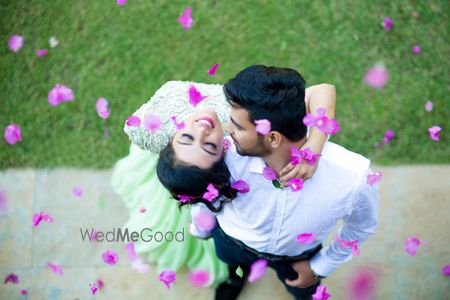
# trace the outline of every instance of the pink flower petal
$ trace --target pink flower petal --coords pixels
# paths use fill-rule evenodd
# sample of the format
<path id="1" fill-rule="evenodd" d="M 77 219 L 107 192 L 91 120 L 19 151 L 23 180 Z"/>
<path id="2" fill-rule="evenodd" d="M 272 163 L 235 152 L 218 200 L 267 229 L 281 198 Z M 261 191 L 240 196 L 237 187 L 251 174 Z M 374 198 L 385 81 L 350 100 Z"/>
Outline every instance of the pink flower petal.
<path id="1" fill-rule="evenodd" d="M 47 265 L 53 272 L 54 273 L 61 276 L 62 274 L 63 276 L 63 268 L 59 265 L 58 265 L 48 262 Z"/>
<path id="2" fill-rule="evenodd" d="M 260 119 L 262 120 L 256 120 L 254 121 L 256 128 L 256 132 L 260 133 L 262 135 L 267 135 L 271 130 L 271 124 L 269 120 L 265 119 Z"/>
<path id="3" fill-rule="evenodd" d="M 211 213 L 208 211 L 203 211 L 201 212 L 195 216 L 193 221 L 197 228 L 203 231 L 207 232 L 212 231 L 215 227 L 217 223 L 215 215 Z"/>
<path id="4" fill-rule="evenodd" d="M 99 290 L 100 288 L 100 290 L 104 288 L 104 283 L 101 279 L 97 279 L 96 282 L 96 283 L 98 287 Z"/>
<path id="5" fill-rule="evenodd" d="M 72 192 L 74 196 L 78 197 L 82 197 L 83 193 L 83 191 L 81 187 L 74 187 Z"/>
<path id="6" fill-rule="evenodd" d="M 169 290 L 171 284 L 176 281 L 176 274 L 174 271 L 170 270 L 164 270 L 166 271 L 162 271 L 159 276 L 159 280 L 163 282 L 167 287 Z"/>
<path id="7" fill-rule="evenodd" d="M 326 300 L 330 298 L 330 293 L 329 295 L 326 291 L 326 286 L 324 285 L 319 285 L 316 289 L 316 290 L 315 294 L 312 295 L 312 299 L 315 300 Z"/>
<path id="8" fill-rule="evenodd" d="M 345 247 L 350 248 L 352 255 L 357 256 L 360 254 L 360 251 L 358 247 L 359 241 L 358 239 L 353 241 L 349 241 L 336 237 L 336 241 L 340 244 L 340 247 L 345 248 Z"/>
<path id="9" fill-rule="evenodd" d="M 416 55 L 420 54 L 421 50 L 420 46 L 416 45 L 415 44 L 412 48 L 412 53 Z"/>
<path id="10" fill-rule="evenodd" d="M 158 116 L 151 115 L 146 115 L 144 118 L 144 120 L 145 128 L 152 133 L 154 133 L 159 130 L 162 126 L 162 123 Z"/>
<path id="11" fill-rule="evenodd" d="M 429 112 L 431 112 L 433 108 L 433 103 L 431 101 L 427 101 L 425 105 L 425 110 Z"/>
<path id="12" fill-rule="evenodd" d="M 302 190 L 303 184 L 303 180 L 300 178 L 293 178 L 288 181 L 288 185 L 291 187 L 292 192 L 297 192 L 301 190 Z"/>
<path id="13" fill-rule="evenodd" d="M 374 172 L 376 173 L 371 173 L 367 175 L 367 183 L 371 185 L 378 184 L 380 181 L 382 177 L 382 173 L 380 172 Z"/>
<path id="14" fill-rule="evenodd" d="M 376 89 L 380 89 L 384 87 L 387 83 L 389 78 L 389 76 L 388 72 L 382 63 L 379 63 L 370 69 L 369 69 L 365 76 L 364 81 L 366 84 Z"/>
<path id="15" fill-rule="evenodd" d="M 110 132 L 108 130 L 104 130 L 104 135 L 103 133 L 104 138 L 108 138 L 110 136 Z"/>
<path id="16" fill-rule="evenodd" d="M 441 128 L 441 127 L 435 125 L 435 126 L 430 127 L 428 130 L 430 136 L 432 140 L 437 141 L 439 141 L 439 134 L 442 129 Z"/>
<path id="17" fill-rule="evenodd" d="M 316 235 L 313 233 L 300 233 L 296 238 L 297 242 L 301 243 L 299 244 L 303 244 L 307 245 L 310 244 L 314 242 L 316 238 Z"/>
<path id="18" fill-rule="evenodd" d="M 8 144 L 12 145 L 18 142 L 22 141 L 21 128 L 16 124 L 10 124 L 6 128 L 5 127 L 4 138 Z"/>
<path id="19" fill-rule="evenodd" d="M 347 289 L 348 299 L 357 300 L 368 300 L 375 299 L 375 290 L 379 275 L 379 271 L 372 267 L 366 267 L 359 267 L 351 276 L 351 277 L 347 283 Z"/>
<path id="20" fill-rule="evenodd" d="M 56 84 L 49 93 L 48 96 L 48 102 L 53 106 L 57 106 L 63 102 L 69 102 L 73 100 L 74 98 L 74 94 L 72 90 L 66 86 L 62 85 Z"/>
<path id="21" fill-rule="evenodd" d="M 128 258 L 131 263 L 132 268 L 136 270 L 141 273 L 146 273 L 150 271 L 150 265 L 144 263 L 137 253 L 135 251 L 135 247 L 134 242 L 130 242 L 125 245 L 125 248 Z"/>
<path id="22" fill-rule="evenodd" d="M 131 261 L 132 261 L 139 258 L 138 254 L 135 251 L 135 247 L 134 242 L 130 242 L 125 244 L 125 250 L 127 254 L 128 259 Z"/>
<path id="23" fill-rule="evenodd" d="M 263 169 L 263 177 L 268 180 L 272 181 L 278 178 L 274 170 L 271 168 L 267 166 Z"/>
<path id="24" fill-rule="evenodd" d="M 4 280 L 4 284 L 6 284 L 10 282 L 14 284 L 18 284 L 19 283 L 19 279 L 18 275 L 14 274 L 15 273 L 11 273 L 7 275 Z"/>
<path id="25" fill-rule="evenodd" d="M 406 239 L 404 243 L 404 249 L 409 255 L 413 256 L 417 253 L 419 246 L 421 246 L 425 244 L 425 242 L 416 237 L 412 236 Z"/>
<path id="26" fill-rule="evenodd" d="M 450 264 L 446 264 L 442 269 L 442 274 L 445 276 L 450 276 Z"/>
<path id="27" fill-rule="evenodd" d="M 113 265 L 117 263 L 119 259 L 118 255 L 115 251 L 109 250 L 108 250 L 102 254 L 102 258 L 104 262 L 108 264 Z"/>
<path id="28" fill-rule="evenodd" d="M 191 202 L 189 201 L 195 198 L 192 196 L 182 195 L 178 195 L 178 199 L 179 198 L 181 203 L 184 203 Z"/>
<path id="29" fill-rule="evenodd" d="M 217 197 L 218 197 L 219 193 L 217 189 L 215 188 L 213 184 L 209 183 L 207 187 L 207 193 L 206 191 L 203 195 L 203 199 L 207 200 L 211 202 Z"/>
<path id="30" fill-rule="evenodd" d="M 193 21 L 193 20 L 191 17 L 192 8 L 191 7 L 187 7 L 184 13 L 179 16 L 178 18 L 178 22 L 187 30 L 188 30 L 191 28 Z"/>
<path id="31" fill-rule="evenodd" d="M 231 143 L 228 139 L 224 139 L 223 142 L 223 147 L 224 151 L 226 151 L 231 147 Z"/>
<path id="32" fill-rule="evenodd" d="M 146 212 L 146 208 L 144 207 L 140 207 L 139 212 L 141 213 L 145 213 Z"/>
<path id="33" fill-rule="evenodd" d="M 188 91 L 189 101 L 190 104 L 195 107 L 196 106 L 208 96 L 203 96 L 195 87 L 194 85 L 191 85 Z"/>
<path id="34" fill-rule="evenodd" d="M 126 125 L 134 127 L 139 127 L 141 123 L 141 121 L 139 117 L 135 116 L 131 116 L 127 119 L 126 124 Z"/>
<path id="35" fill-rule="evenodd" d="M 246 193 L 250 191 L 250 188 L 248 184 L 243 180 L 238 180 L 231 184 L 231 187 L 241 193 Z"/>
<path id="36" fill-rule="evenodd" d="M 28 295 L 28 291 L 26 289 L 22 289 L 21 291 L 21 295 Z"/>
<path id="37" fill-rule="evenodd" d="M 8 204 L 7 193 L 5 191 L 1 190 L 0 191 L 0 216 L 4 215 L 6 213 Z"/>
<path id="38" fill-rule="evenodd" d="M 204 287 L 208 282 L 210 278 L 210 276 L 208 272 L 206 271 L 200 270 L 197 270 L 189 272 L 188 277 L 189 280 L 192 286 L 197 287 Z"/>
<path id="39" fill-rule="evenodd" d="M 116 4 L 120 6 L 122 6 L 126 4 L 128 0 L 117 0 Z"/>
<path id="40" fill-rule="evenodd" d="M 177 131 L 184 129 L 185 127 L 185 123 L 183 122 L 178 123 L 176 119 L 178 117 L 176 116 L 172 116 L 171 119 L 175 126 Z"/>
<path id="41" fill-rule="evenodd" d="M 44 56 L 48 54 L 48 50 L 46 49 L 40 49 L 36 51 L 36 54 L 39 58 L 40 57 Z"/>
<path id="42" fill-rule="evenodd" d="M 18 52 L 23 46 L 24 40 L 23 36 L 17 35 L 13 35 L 9 40 L 9 49 L 14 52 Z"/>
<path id="43" fill-rule="evenodd" d="M 211 76 L 215 76 L 215 73 L 217 69 L 220 65 L 221 64 L 215 64 L 209 69 L 208 74 Z"/>
<path id="44" fill-rule="evenodd" d="M 41 221 L 45 221 L 49 223 L 52 223 L 53 221 L 53 217 L 48 214 L 45 213 L 41 211 L 42 212 L 36 213 L 33 217 L 33 223 L 34 227 L 37 227 L 40 223 Z"/>
<path id="45" fill-rule="evenodd" d="M 248 277 L 248 281 L 251 283 L 253 283 L 258 280 L 262 278 L 264 276 L 268 266 L 268 261 L 264 259 L 260 259 L 252 263 L 250 273 Z"/>
<path id="46" fill-rule="evenodd" d="M 108 100 L 104 98 L 101 97 L 97 100 L 96 105 L 96 110 L 99 116 L 104 119 L 108 118 L 109 114 L 110 116 L 109 104 Z"/>
<path id="47" fill-rule="evenodd" d="M 385 30 L 391 30 L 392 28 L 392 20 L 390 19 L 391 18 L 385 17 L 383 21 L 383 23 Z"/>
<path id="48" fill-rule="evenodd" d="M 98 290 L 96 283 L 92 283 L 94 284 L 89 284 L 90 289 L 93 295 L 95 295 Z"/>

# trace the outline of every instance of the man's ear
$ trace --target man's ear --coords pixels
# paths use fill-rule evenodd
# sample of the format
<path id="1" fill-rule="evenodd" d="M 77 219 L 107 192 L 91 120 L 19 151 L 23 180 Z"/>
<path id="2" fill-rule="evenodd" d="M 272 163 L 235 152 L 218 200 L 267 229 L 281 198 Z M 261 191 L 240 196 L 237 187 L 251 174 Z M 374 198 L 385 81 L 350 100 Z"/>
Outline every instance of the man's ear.
<path id="1" fill-rule="evenodd" d="M 269 147 L 273 149 L 277 149 L 281 144 L 282 140 L 282 135 L 277 131 L 272 131 L 267 134 L 266 139 L 267 142 Z"/>

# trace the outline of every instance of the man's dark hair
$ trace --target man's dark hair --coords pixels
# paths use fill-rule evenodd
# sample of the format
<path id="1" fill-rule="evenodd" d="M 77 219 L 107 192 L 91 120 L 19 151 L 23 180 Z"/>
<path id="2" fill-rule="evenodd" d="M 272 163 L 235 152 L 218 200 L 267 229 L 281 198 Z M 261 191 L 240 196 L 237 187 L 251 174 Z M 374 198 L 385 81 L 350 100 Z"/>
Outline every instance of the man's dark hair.
<path id="1" fill-rule="evenodd" d="M 260 65 L 253 65 L 240 72 L 233 78 L 228 81 L 224 86 L 224 91 L 227 101 L 234 107 L 241 107 L 248 111 L 252 124 L 255 120 L 266 119 L 271 122 L 271 129 L 280 133 L 293 142 L 298 141 L 306 136 L 307 127 L 303 123 L 303 118 L 306 114 L 305 101 L 305 81 L 301 75 L 296 71 L 292 69 Z"/>

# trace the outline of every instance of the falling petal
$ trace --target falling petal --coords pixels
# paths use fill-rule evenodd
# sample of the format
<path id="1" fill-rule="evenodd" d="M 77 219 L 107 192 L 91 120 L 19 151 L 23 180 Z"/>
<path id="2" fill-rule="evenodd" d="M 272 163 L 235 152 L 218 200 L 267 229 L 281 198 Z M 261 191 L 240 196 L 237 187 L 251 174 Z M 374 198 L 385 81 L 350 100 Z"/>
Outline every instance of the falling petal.
<path id="1" fill-rule="evenodd" d="M 150 115 L 146 115 L 144 118 L 144 120 L 145 128 L 152 133 L 154 133 L 162 127 L 162 123 L 158 116 Z"/>
<path id="2" fill-rule="evenodd" d="M 313 243 L 315 241 L 316 237 L 314 233 L 300 233 L 296 238 L 297 242 L 301 243 L 299 244 L 303 244 L 307 245 Z"/>
<path id="3" fill-rule="evenodd" d="M 385 17 L 383 21 L 383 25 L 386 31 L 387 30 L 391 30 L 392 28 L 392 20 L 390 18 L 386 17 Z"/>
<path id="4" fill-rule="evenodd" d="M 117 0 L 117 5 L 122 6 L 126 4 L 128 0 Z"/>
<path id="5" fill-rule="evenodd" d="M 375 289 L 378 279 L 379 275 L 377 269 L 370 267 L 365 266 L 363 267 L 359 267 L 351 276 L 351 277 L 347 283 L 347 292 L 350 300 L 368 300 L 375 299 Z"/>
<path id="6" fill-rule="evenodd" d="M 176 274 L 174 271 L 170 270 L 164 270 L 166 271 L 162 271 L 159 276 L 159 280 L 163 282 L 169 290 L 171 284 L 176 281 Z"/>
<path id="7" fill-rule="evenodd" d="M 14 284 L 18 284 L 19 283 L 19 279 L 18 275 L 14 274 L 15 273 L 11 273 L 7 275 L 4 280 L 4 284 L 6 284 L 10 282 Z"/>
<path id="8" fill-rule="evenodd" d="M 103 133 L 104 138 L 108 138 L 110 135 L 110 134 L 109 130 L 104 130 L 104 135 Z"/>
<path id="9" fill-rule="evenodd" d="M 6 214 L 7 210 L 8 203 L 7 194 L 5 191 L 1 190 L 0 191 L 0 216 Z"/>
<path id="10" fill-rule="evenodd" d="M 226 151 L 231 147 L 231 143 L 228 139 L 224 139 L 223 142 L 223 147 L 224 151 Z"/>
<path id="11" fill-rule="evenodd" d="M 389 78 L 388 72 L 382 63 L 379 63 L 370 69 L 369 69 L 365 76 L 364 81 L 366 84 L 376 89 L 380 89 L 384 87 L 387 83 Z"/>
<path id="12" fill-rule="evenodd" d="M 376 173 L 371 173 L 367 175 L 367 183 L 371 185 L 378 184 L 380 181 L 382 177 L 382 173 L 380 172 L 374 172 Z"/>
<path id="13" fill-rule="evenodd" d="M 17 35 L 13 35 L 9 40 L 9 49 L 14 52 L 18 52 L 23 46 L 24 40 L 23 36 Z"/>
<path id="14" fill-rule="evenodd" d="M 45 213 L 41 211 L 42 212 L 36 213 L 33 217 L 33 223 L 34 227 L 37 227 L 40 223 L 41 221 L 45 221 L 49 223 L 52 223 L 53 221 L 53 217 L 48 214 Z"/>
<path id="15" fill-rule="evenodd" d="M 6 128 L 5 127 L 4 138 L 8 144 L 12 145 L 18 142 L 22 141 L 21 128 L 16 124 L 10 124 Z"/>
<path id="16" fill-rule="evenodd" d="M 62 274 L 63 276 L 63 268 L 59 265 L 58 265 L 48 262 L 47 265 L 53 272 L 54 273 L 61 276 Z"/>
<path id="17" fill-rule="evenodd" d="M 89 284 L 90 289 L 93 295 L 95 295 L 98 290 L 96 283 L 92 283 L 94 284 Z"/>
<path id="18" fill-rule="evenodd" d="M 40 57 L 44 56 L 48 54 L 48 50 L 46 49 L 40 49 L 36 51 L 36 54 L 39 58 Z"/>
<path id="19" fill-rule="evenodd" d="M 450 264 L 446 264 L 442 269 L 442 274 L 445 276 L 450 276 Z"/>
<path id="20" fill-rule="evenodd" d="M 394 130 L 391 129 L 387 131 L 386 132 L 384 136 L 383 141 L 384 144 L 388 144 L 394 136 L 395 135 Z"/>
<path id="21" fill-rule="evenodd" d="M 49 93 L 48 96 L 48 102 L 53 106 L 57 106 L 63 102 L 69 102 L 73 100 L 74 98 L 74 94 L 72 90 L 66 86 L 58 84 L 56 84 Z"/>
<path id="22" fill-rule="evenodd" d="M 271 168 L 267 166 L 263 169 L 263 177 L 268 180 L 273 181 L 271 180 L 276 180 L 277 178 L 275 171 Z"/>
<path id="23" fill-rule="evenodd" d="M 359 239 L 353 241 L 349 241 L 336 237 L 336 241 L 340 244 L 340 247 L 345 248 L 350 248 L 352 255 L 357 256 L 360 254 L 360 251 L 358 247 Z"/>
<path id="24" fill-rule="evenodd" d="M 102 258 L 104 262 L 108 264 L 113 265 L 117 263 L 119 259 L 118 254 L 114 251 L 110 250 L 106 250 L 102 255 Z"/>
<path id="25" fill-rule="evenodd" d="M 181 14 L 178 18 L 178 22 L 187 30 L 189 30 L 191 28 L 193 21 L 193 20 L 191 17 L 192 8 L 191 7 L 187 7 L 183 14 Z"/>
<path id="26" fill-rule="evenodd" d="M 303 184 L 303 180 L 300 178 L 293 178 L 288 181 L 288 185 L 291 187 L 292 192 L 297 192 L 301 190 L 302 190 Z"/>
<path id="27" fill-rule="evenodd" d="M 268 265 L 268 261 L 264 259 L 260 259 L 252 263 L 250 273 L 248 278 L 248 282 L 253 283 L 263 277 L 267 269 Z"/>
<path id="28" fill-rule="evenodd" d="M 136 270 L 141 273 L 146 273 L 150 271 L 150 265 L 144 263 L 137 253 L 135 251 L 134 242 L 130 242 L 125 245 L 125 249 L 127 253 L 127 256 L 131 263 L 132 268 Z"/>
<path id="29" fill-rule="evenodd" d="M 425 242 L 416 237 L 412 236 L 406 239 L 404 243 L 404 249 L 409 255 L 413 256 L 417 253 L 419 246 L 421 246 L 425 244 Z"/>
<path id="30" fill-rule="evenodd" d="M 203 96 L 195 87 L 194 85 L 191 85 L 188 91 L 189 101 L 190 104 L 195 107 L 196 106 L 208 96 Z"/>
<path id="31" fill-rule="evenodd" d="M 104 283 L 101 279 L 97 279 L 96 282 L 96 283 L 98 287 L 99 290 L 100 288 L 100 290 L 104 288 Z"/>
<path id="32" fill-rule="evenodd" d="M 26 289 L 22 289 L 21 291 L 21 295 L 28 295 L 28 291 Z"/>
<path id="33" fill-rule="evenodd" d="M 81 187 L 74 187 L 72 192 L 74 196 L 78 197 L 82 197 L 83 193 L 83 191 Z"/>
<path id="34" fill-rule="evenodd" d="M 131 116 L 127 119 L 126 124 L 126 125 L 134 127 L 139 127 L 141 123 L 141 121 L 139 117 L 135 116 Z"/>
<path id="35" fill-rule="evenodd" d="M 217 223 L 215 215 L 214 215 L 208 211 L 202 211 L 193 218 L 194 223 L 199 230 L 207 232 L 212 231 L 215 227 Z"/>
<path id="36" fill-rule="evenodd" d="M 329 295 L 326 291 L 326 286 L 324 285 L 319 285 L 316 289 L 316 290 L 315 294 L 312 295 L 312 299 L 315 300 L 326 300 L 330 298 L 330 293 Z"/>
<path id="37" fill-rule="evenodd" d="M 110 116 L 109 104 L 108 100 L 104 98 L 101 97 L 97 100 L 96 105 L 96 110 L 99 116 L 104 119 L 108 118 L 109 114 Z"/>
<path id="38" fill-rule="evenodd" d="M 435 126 L 430 127 L 428 130 L 430 137 L 435 141 L 439 141 L 439 134 L 441 131 L 442 130 L 441 127 L 435 125 Z"/>
<path id="39" fill-rule="evenodd" d="M 429 112 L 431 112 L 433 108 L 433 103 L 431 101 L 427 101 L 425 105 L 425 110 Z"/>
<path id="40" fill-rule="evenodd" d="M 208 74 L 211 76 L 215 76 L 215 73 L 217 69 L 220 65 L 221 64 L 215 64 L 209 69 Z"/>
<path id="41" fill-rule="evenodd" d="M 213 184 L 209 183 L 207 187 L 207 193 L 206 191 L 203 195 L 203 199 L 207 200 L 211 202 L 217 197 L 218 197 L 219 193 L 217 189 L 215 188 Z"/>
<path id="42" fill-rule="evenodd" d="M 178 117 L 176 116 L 172 116 L 171 119 L 175 126 L 177 131 L 184 129 L 185 127 L 185 123 L 183 122 L 178 123 L 176 119 Z"/>
<path id="43" fill-rule="evenodd" d="M 189 271 L 188 278 L 192 286 L 197 287 L 204 287 L 208 282 L 210 278 L 210 276 L 208 272 L 207 271 L 199 270 L 195 270 L 190 272 Z"/>
<path id="44" fill-rule="evenodd" d="M 420 54 L 421 50 L 421 47 L 418 45 L 414 45 L 412 48 L 412 53 L 416 55 Z"/>
<path id="45" fill-rule="evenodd" d="M 59 42 L 56 38 L 57 37 L 51 37 L 49 40 L 49 44 L 51 48 L 56 48 L 54 47 L 58 46 Z"/>
<path id="46" fill-rule="evenodd" d="M 250 191 L 249 185 L 243 180 L 238 180 L 231 184 L 231 187 L 241 193 L 246 193 Z"/>
<path id="47" fill-rule="evenodd" d="M 269 120 L 265 119 L 260 119 L 262 120 L 255 120 L 254 122 L 256 127 L 256 131 L 262 135 L 267 135 L 271 130 L 271 124 Z"/>
<path id="48" fill-rule="evenodd" d="M 145 213 L 146 212 L 146 208 L 145 207 L 141 207 L 139 210 L 140 213 Z"/>

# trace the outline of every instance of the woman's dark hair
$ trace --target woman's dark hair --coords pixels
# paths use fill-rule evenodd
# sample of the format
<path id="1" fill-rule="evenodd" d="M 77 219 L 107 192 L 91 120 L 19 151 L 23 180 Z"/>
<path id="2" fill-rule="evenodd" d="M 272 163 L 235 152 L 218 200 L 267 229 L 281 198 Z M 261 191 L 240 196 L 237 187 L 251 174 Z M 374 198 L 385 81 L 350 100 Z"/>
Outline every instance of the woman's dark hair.
<path id="1" fill-rule="evenodd" d="M 180 203 L 179 208 L 187 204 L 204 203 L 212 212 L 219 212 L 222 208 L 225 202 L 229 202 L 236 197 L 237 191 L 231 187 L 230 178 L 230 173 L 223 157 L 212 165 L 210 169 L 202 169 L 196 166 L 186 164 L 181 162 L 177 162 L 174 149 L 170 143 L 161 151 L 157 166 L 157 176 L 164 187 L 169 190 L 173 198 L 180 200 L 179 195 L 190 196 L 195 197 L 186 203 Z M 207 187 L 211 183 L 219 192 L 219 196 L 223 196 L 228 200 L 221 201 L 219 207 L 215 207 L 212 202 L 202 198 L 203 194 L 207 191 Z M 214 200 L 218 201 L 219 197 Z"/>
<path id="2" fill-rule="evenodd" d="M 241 107 L 248 111 L 252 124 L 255 120 L 262 119 L 268 119 L 271 123 L 271 129 L 279 132 L 291 141 L 295 142 L 305 137 L 307 128 L 303 123 L 303 119 L 306 114 L 306 109 L 304 100 L 305 96 L 305 81 L 301 75 L 295 70 L 288 68 L 284 68 L 260 65 L 253 65 L 241 71 L 224 85 L 224 93 L 228 102 L 233 106 Z"/>

